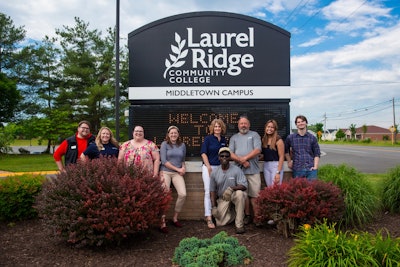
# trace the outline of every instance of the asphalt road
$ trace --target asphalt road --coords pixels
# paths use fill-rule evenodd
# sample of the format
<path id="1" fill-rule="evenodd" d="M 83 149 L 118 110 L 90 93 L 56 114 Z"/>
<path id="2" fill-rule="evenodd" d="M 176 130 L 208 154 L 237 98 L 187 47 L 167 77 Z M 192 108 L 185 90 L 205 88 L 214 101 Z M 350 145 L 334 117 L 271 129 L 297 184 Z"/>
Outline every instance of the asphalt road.
<path id="1" fill-rule="evenodd" d="M 320 165 L 329 164 L 337 165 L 346 164 L 353 167 L 359 171 L 365 173 L 384 173 L 396 166 L 400 165 L 400 147 L 384 147 L 368 146 L 346 145 L 328 145 L 320 144 L 321 151 L 322 155 L 320 161 Z"/>

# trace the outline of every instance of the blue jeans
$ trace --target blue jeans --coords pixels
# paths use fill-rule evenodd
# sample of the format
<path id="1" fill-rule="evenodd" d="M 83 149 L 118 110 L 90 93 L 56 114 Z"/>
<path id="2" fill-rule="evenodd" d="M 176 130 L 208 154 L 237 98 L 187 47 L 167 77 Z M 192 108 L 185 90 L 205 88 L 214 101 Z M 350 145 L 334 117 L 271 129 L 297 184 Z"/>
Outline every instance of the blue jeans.
<path id="1" fill-rule="evenodd" d="M 306 178 L 310 181 L 315 180 L 317 179 L 318 171 L 319 170 L 312 170 L 308 169 L 304 168 L 306 169 L 297 170 L 293 170 L 293 178 Z"/>

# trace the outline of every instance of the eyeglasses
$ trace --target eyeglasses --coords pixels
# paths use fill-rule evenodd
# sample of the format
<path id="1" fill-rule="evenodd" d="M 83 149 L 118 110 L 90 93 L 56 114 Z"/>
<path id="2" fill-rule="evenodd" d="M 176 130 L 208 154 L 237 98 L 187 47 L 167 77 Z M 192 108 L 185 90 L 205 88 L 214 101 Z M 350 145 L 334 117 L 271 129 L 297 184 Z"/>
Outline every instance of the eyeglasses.
<path id="1" fill-rule="evenodd" d="M 139 133 L 144 131 L 139 130 L 135 130 L 134 132 L 135 132 Z"/>
<path id="2" fill-rule="evenodd" d="M 225 155 L 227 154 L 223 155 L 219 155 L 220 158 L 228 158 L 231 156 L 229 155 Z"/>
<path id="3" fill-rule="evenodd" d="M 87 127 L 81 127 L 83 126 L 79 127 L 84 130 L 90 131 L 89 130 L 91 129 Z"/>

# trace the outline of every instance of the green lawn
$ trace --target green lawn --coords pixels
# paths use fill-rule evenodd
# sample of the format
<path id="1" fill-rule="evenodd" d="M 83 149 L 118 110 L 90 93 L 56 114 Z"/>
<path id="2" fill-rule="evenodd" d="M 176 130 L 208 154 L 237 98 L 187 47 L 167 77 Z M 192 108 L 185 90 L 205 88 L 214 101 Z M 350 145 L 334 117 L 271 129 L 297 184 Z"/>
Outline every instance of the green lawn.
<path id="1" fill-rule="evenodd" d="M 58 170 L 54 160 L 53 156 L 50 154 L 41 154 L 37 155 L 31 154 L 26 155 L 14 154 L 0 154 L 0 170 L 6 171 L 19 172 L 43 171 L 47 171 Z"/>
<path id="2" fill-rule="evenodd" d="M 14 140 L 14 142 L 10 145 L 13 146 L 34 146 L 47 145 L 47 143 L 43 144 L 44 143 L 40 144 L 39 145 L 38 139 L 25 140 L 21 140 L 17 139 L 19 140 Z"/>

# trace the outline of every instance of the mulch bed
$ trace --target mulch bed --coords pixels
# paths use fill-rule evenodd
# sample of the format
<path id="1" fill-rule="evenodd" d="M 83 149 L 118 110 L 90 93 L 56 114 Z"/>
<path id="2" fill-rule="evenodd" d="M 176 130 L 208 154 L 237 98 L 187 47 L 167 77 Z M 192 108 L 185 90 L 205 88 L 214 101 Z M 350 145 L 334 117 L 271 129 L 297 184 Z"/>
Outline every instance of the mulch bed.
<path id="1" fill-rule="evenodd" d="M 183 221 L 184 227 L 179 229 L 169 224 L 169 234 L 160 233 L 157 229 L 151 229 L 148 233 L 140 235 L 116 247 L 96 248 L 76 248 L 68 245 L 59 239 L 51 235 L 38 219 L 19 222 L 12 226 L 0 222 L 0 266 L 10 266 L 14 267 L 25 266 L 94 266 L 98 267 L 107 266 L 173 266 L 171 261 L 175 249 L 183 238 L 187 237 L 210 238 L 221 231 L 226 231 L 229 235 L 237 237 L 240 243 L 246 246 L 254 258 L 250 266 L 287 266 L 286 262 L 289 258 L 285 255 L 294 243 L 294 238 L 284 238 L 273 225 L 260 228 L 253 225 L 246 226 L 246 233 L 241 235 L 235 234 L 234 226 L 230 225 L 209 230 L 204 221 Z M 381 214 L 373 221 L 360 230 L 374 232 L 382 228 L 386 228 L 392 237 L 400 237 L 400 215 Z"/>

